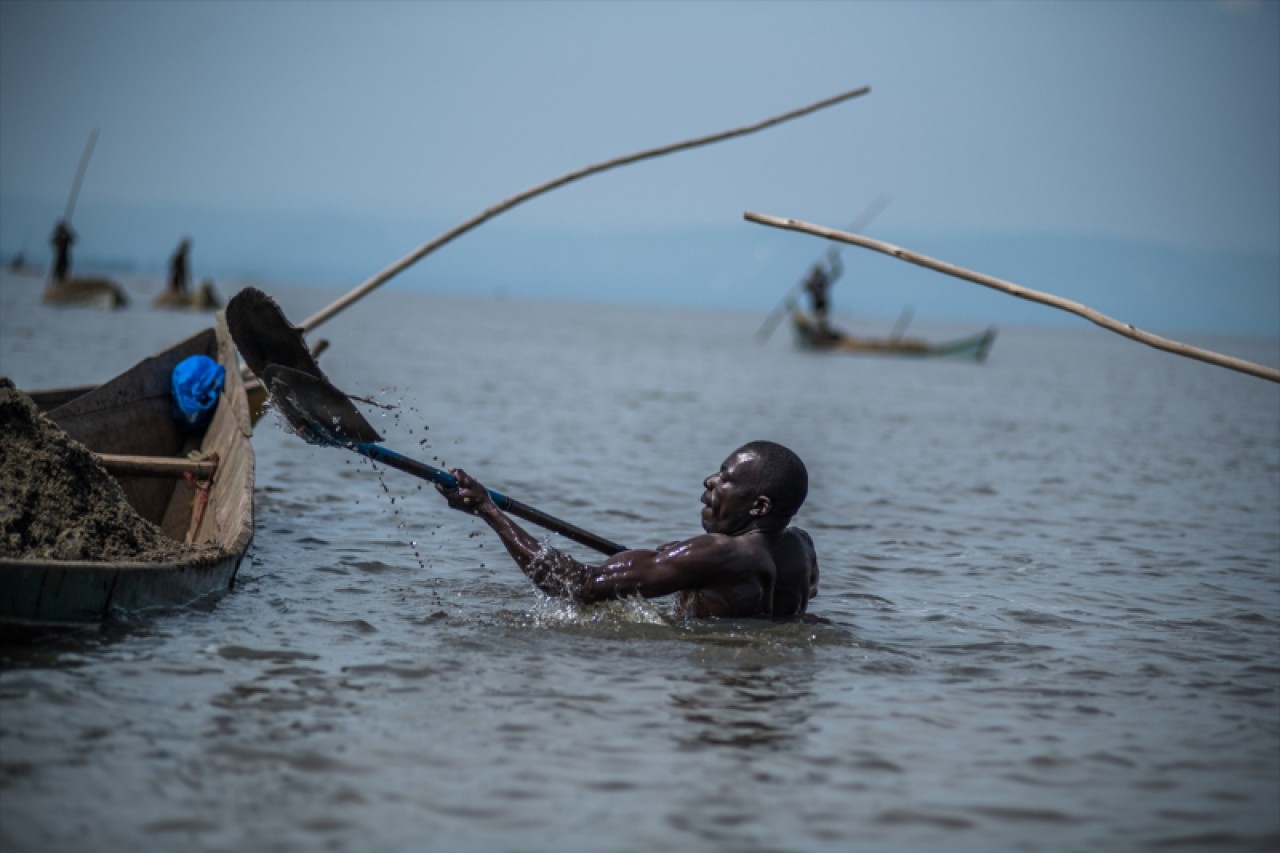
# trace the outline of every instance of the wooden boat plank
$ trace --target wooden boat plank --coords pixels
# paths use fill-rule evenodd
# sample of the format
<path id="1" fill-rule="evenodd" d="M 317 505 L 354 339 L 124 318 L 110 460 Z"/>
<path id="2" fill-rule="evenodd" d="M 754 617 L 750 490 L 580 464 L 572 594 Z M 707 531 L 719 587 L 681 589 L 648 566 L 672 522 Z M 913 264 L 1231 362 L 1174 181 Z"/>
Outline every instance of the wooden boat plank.
<path id="1" fill-rule="evenodd" d="M 80 386 L 30 391 L 26 392 L 41 412 L 49 412 L 68 403 L 77 398 L 95 389 L 97 385 L 82 385 Z"/>
<path id="2" fill-rule="evenodd" d="M 176 457 L 132 455 L 97 454 L 98 460 L 108 472 L 116 476 L 143 476 L 181 478 L 188 474 L 201 479 L 210 479 L 216 471 L 217 463 L 213 461 L 205 461 Z"/>
<path id="3" fill-rule="evenodd" d="M 219 472 L 214 478 L 208 494 L 212 511 L 200 515 L 193 514 L 193 526 L 188 535 L 188 541 L 215 541 L 233 551 L 246 549 L 252 536 L 253 498 L 255 463 L 251 442 L 252 424 L 243 380 L 238 369 L 238 354 L 225 323 L 224 315 L 218 313 L 218 357 L 221 363 L 228 366 L 223 398 L 227 405 L 219 405 L 206 432 L 204 449 L 206 453 L 219 452 Z"/>
<path id="4" fill-rule="evenodd" d="M 231 588 L 243 555 L 227 554 L 218 559 L 210 561 L 188 561 L 179 563 L 134 565 L 115 569 L 115 584 L 104 614 L 108 616 L 111 612 L 134 613 L 154 608 L 186 606 L 208 596 L 222 593 Z"/>
<path id="5" fill-rule="evenodd" d="M 132 563 L 126 562 L 102 563 L 79 561 L 0 561 L 4 579 L 0 584 L 0 623 L 33 626 L 63 627 L 97 625 L 114 613 L 132 613 L 155 608 L 184 606 L 231 588 L 242 556 L 227 553 L 214 558 L 194 559 L 178 562 Z"/>
<path id="6" fill-rule="evenodd" d="M 60 565 L 51 561 L 0 560 L 0 612 L 5 623 L 63 625 L 99 623 L 104 615 L 104 603 L 110 600 L 115 581 L 115 572 L 104 571 L 102 564 L 65 562 Z"/>

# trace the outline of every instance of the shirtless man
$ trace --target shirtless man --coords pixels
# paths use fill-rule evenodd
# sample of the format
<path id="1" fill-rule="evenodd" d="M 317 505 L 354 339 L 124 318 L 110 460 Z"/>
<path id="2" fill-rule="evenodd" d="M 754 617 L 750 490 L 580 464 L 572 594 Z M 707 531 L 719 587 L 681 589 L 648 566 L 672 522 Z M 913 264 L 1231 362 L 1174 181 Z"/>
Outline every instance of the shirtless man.
<path id="1" fill-rule="evenodd" d="M 773 442 L 755 441 L 732 452 L 717 472 L 704 479 L 702 522 L 704 534 L 649 550 L 630 550 L 613 555 L 597 565 L 584 564 L 555 549 L 548 548 L 499 509 L 481 484 L 458 468 L 453 470 L 459 486 L 455 489 L 438 488 L 451 507 L 480 517 L 494 530 L 523 572 L 544 592 L 588 603 L 637 595 L 650 599 L 677 593 L 682 614 L 689 618 L 791 618 L 803 615 L 818 586 L 818 566 L 811 538 L 805 531 L 787 526 L 807 495 L 807 472 L 802 461 L 790 450 Z"/>

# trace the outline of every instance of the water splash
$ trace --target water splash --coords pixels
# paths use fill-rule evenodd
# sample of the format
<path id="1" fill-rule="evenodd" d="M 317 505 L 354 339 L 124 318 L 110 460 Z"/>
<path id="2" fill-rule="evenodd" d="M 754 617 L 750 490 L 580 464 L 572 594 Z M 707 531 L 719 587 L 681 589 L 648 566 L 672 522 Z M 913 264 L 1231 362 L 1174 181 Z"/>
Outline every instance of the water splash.
<path id="1" fill-rule="evenodd" d="M 653 601 L 638 596 L 588 605 L 582 604 L 572 599 L 538 593 L 534 606 L 526 614 L 530 625 L 536 628 L 641 625 L 663 626 L 669 628 L 676 624 L 672 615 L 666 613 Z"/>

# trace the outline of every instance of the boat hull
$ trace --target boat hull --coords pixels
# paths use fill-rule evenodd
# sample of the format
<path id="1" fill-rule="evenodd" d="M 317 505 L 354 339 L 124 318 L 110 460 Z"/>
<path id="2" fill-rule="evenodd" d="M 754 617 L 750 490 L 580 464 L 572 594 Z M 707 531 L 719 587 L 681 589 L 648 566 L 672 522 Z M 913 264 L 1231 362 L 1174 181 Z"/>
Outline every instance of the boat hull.
<path id="1" fill-rule="evenodd" d="M 37 561 L 15 560 L 0 561 L 0 626 L 16 628 L 96 628 L 107 620 L 154 609 L 185 606 L 230 589 L 244 555 L 240 552 L 217 559 L 158 563 L 100 563 L 84 561 Z"/>
<path id="2" fill-rule="evenodd" d="M 96 276 L 75 277 L 51 284 L 42 293 L 42 302 L 47 305 L 97 307 L 109 309 L 124 308 L 129 302 L 122 287 L 112 279 Z"/>
<path id="3" fill-rule="evenodd" d="M 154 297 L 152 301 L 152 307 L 182 310 L 207 311 L 219 310 L 222 306 L 212 286 L 207 282 L 194 292 L 174 291 L 166 288 Z"/>
<path id="4" fill-rule="evenodd" d="M 798 311 L 792 311 L 793 332 L 797 346 L 802 349 L 820 352 L 884 355 L 921 358 L 925 357 L 985 361 L 997 333 L 993 328 L 969 337 L 936 343 L 907 338 L 862 338 L 840 333 L 824 336 L 820 334 L 815 322 L 807 315 Z"/>

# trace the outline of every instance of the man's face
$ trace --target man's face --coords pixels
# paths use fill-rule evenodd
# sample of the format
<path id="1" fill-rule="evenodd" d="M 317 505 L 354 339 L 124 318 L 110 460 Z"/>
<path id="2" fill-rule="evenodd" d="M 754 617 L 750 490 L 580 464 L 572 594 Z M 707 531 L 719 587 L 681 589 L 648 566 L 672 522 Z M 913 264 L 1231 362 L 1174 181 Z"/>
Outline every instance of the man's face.
<path id="1" fill-rule="evenodd" d="M 703 507 L 701 515 L 703 529 L 709 533 L 734 534 L 747 527 L 757 517 L 750 511 L 758 505 L 758 472 L 761 461 L 756 454 L 746 451 L 737 451 L 726 459 L 718 471 L 704 480 Z"/>

